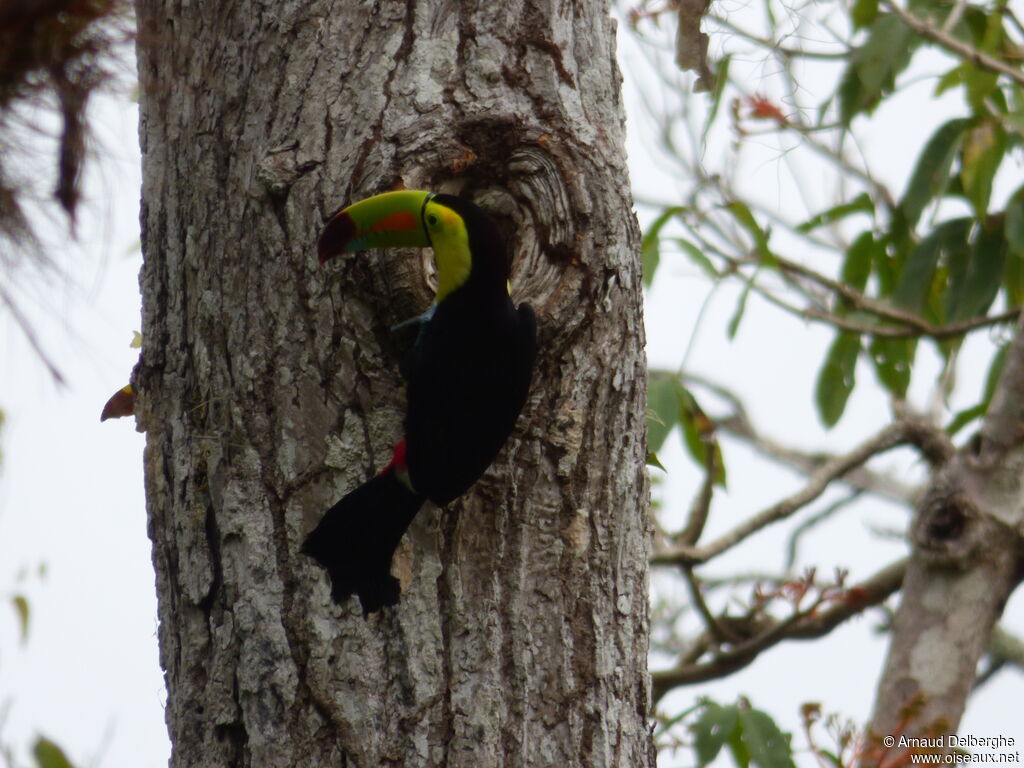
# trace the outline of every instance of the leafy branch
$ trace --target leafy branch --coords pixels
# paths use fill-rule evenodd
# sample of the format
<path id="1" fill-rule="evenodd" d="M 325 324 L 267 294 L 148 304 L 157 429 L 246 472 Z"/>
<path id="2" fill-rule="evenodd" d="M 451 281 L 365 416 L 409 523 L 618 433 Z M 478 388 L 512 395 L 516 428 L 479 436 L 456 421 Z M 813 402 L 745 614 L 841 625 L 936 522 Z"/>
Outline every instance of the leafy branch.
<path id="1" fill-rule="evenodd" d="M 1013 67 L 991 55 L 954 37 L 945 29 L 934 26 L 929 22 L 916 16 L 891 0 L 882 0 L 885 6 L 909 28 L 918 34 L 936 43 L 954 55 L 969 62 L 982 69 L 1009 77 L 1019 85 L 1024 86 L 1024 71 Z"/>

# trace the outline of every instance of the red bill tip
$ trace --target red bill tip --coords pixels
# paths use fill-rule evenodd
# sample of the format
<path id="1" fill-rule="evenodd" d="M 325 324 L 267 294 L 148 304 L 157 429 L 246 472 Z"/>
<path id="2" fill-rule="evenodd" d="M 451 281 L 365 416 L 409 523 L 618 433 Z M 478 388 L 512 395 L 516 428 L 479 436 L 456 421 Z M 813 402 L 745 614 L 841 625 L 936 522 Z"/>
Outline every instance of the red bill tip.
<path id="1" fill-rule="evenodd" d="M 319 264 L 323 265 L 328 259 L 344 251 L 348 242 L 356 235 L 356 226 L 350 215 L 343 211 L 329 220 L 320 235 L 317 244 Z"/>

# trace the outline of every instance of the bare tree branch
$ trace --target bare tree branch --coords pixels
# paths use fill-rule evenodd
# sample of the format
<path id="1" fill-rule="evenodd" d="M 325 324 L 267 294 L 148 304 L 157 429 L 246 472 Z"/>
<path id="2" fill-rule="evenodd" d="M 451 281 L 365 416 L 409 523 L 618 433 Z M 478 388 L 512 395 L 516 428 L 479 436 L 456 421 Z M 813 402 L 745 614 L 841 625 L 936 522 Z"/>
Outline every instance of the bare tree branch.
<path id="1" fill-rule="evenodd" d="M 653 555 L 650 562 L 655 565 L 679 565 L 692 566 L 706 562 L 736 545 L 754 533 L 773 523 L 786 518 L 816 499 L 836 480 L 874 456 L 899 445 L 908 444 L 916 445 L 930 462 L 940 464 L 952 455 L 953 449 L 944 433 L 933 426 L 908 419 L 900 419 L 882 430 L 847 453 L 833 458 L 810 475 L 808 483 L 799 491 L 754 515 L 714 541 L 702 547 L 680 546 Z"/>
<path id="2" fill-rule="evenodd" d="M 819 610 L 822 601 L 817 601 L 810 609 L 796 612 L 784 620 L 778 621 L 752 638 L 717 654 L 707 662 L 697 662 L 692 649 L 688 649 L 681 655 L 679 663 L 672 669 L 652 672 L 652 698 L 655 703 L 672 688 L 701 682 L 726 676 L 747 666 L 763 651 L 787 639 L 811 639 L 824 636 L 841 623 L 870 607 L 881 603 L 900 588 L 907 560 L 900 560 L 884 568 L 866 580 L 845 591 L 843 597 L 824 610 Z M 709 644 L 706 638 L 697 638 L 696 647 L 705 649 Z"/>

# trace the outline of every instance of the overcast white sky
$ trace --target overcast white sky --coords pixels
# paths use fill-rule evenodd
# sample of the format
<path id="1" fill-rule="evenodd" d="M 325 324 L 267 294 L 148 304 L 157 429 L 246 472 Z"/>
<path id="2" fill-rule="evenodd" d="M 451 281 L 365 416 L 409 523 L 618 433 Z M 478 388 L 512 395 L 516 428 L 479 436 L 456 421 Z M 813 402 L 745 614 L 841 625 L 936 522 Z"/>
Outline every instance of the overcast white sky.
<path id="1" fill-rule="evenodd" d="M 0 317 L 0 405 L 8 418 L 0 436 L 0 595 L 23 591 L 31 599 L 32 617 L 28 644 L 20 646 L 13 609 L 0 604 L 0 740 L 24 750 L 37 731 L 63 744 L 76 764 L 106 768 L 165 766 L 169 751 L 162 706 L 164 695 L 157 648 L 154 584 L 143 498 L 141 456 L 143 441 L 130 419 L 99 424 L 99 412 L 107 397 L 125 383 L 138 354 L 128 344 L 139 325 L 138 174 L 135 106 L 126 99 L 101 98 L 92 110 L 100 143 L 87 175 L 79 245 L 68 245 L 58 231 L 53 254 L 68 271 L 67 280 L 56 284 L 25 280 L 34 325 L 68 380 L 67 388 L 55 385 L 8 317 Z M 868 435 L 886 415 L 886 400 L 877 392 L 857 390 L 840 427 L 826 436 L 811 409 L 815 369 L 832 334 L 826 330 L 779 317 L 755 301 L 737 339 L 729 344 L 723 331 L 735 304 L 736 290 L 726 287 L 713 298 L 688 362 L 691 370 L 718 377 L 751 397 L 752 417 L 767 430 L 802 447 L 847 446 Z M 786 730 L 799 731 L 799 705 L 810 700 L 862 722 L 869 712 L 885 646 L 873 633 L 873 621 L 861 619 L 840 630 L 825 642 L 792 644 L 768 652 L 749 669 L 726 680 L 673 694 L 671 701 L 687 707 L 698 694 L 729 702 L 741 693 L 777 718 Z M 649 356 L 653 366 L 678 368 L 708 286 L 688 264 L 664 254 L 659 279 L 647 300 Z M 854 577 L 864 577 L 902 553 L 902 545 L 873 537 L 867 526 L 900 528 L 906 519 L 902 510 L 864 502 L 851 514 L 807 537 L 801 562 L 850 567 Z M 643 115 L 636 83 L 649 91 L 657 82 L 626 30 L 620 34 L 630 120 L 629 151 L 634 185 L 642 195 L 669 199 L 686 185 L 652 148 L 657 133 Z M 757 460 L 739 445 L 725 444 L 731 489 L 717 501 L 709 536 L 798 487 L 799 478 Z M 961 730 L 966 734 L 1024 737 L 1019 711 L 1023 681 L 1019 671 L 1002 674 L 973 700 Z M 919 122 L 906 112 L 880 116 L 866 149 L 898 188 L 924 132 L 905 129 Z M 766 140 L 744 157 L 749 177 L 787 205 L 796 197 L 777 146 Z M 787 532 L 782 526 L 716 563 L 709 573 L 725 573 L 733 566 L 779 568 Z M 670 472 L 660 491 L 670 511 L 685 509 L 699 479 L 676 442 L 661 454 Z M 965 405 L 977 397 L 987 347 L 983 338 L 968 353 L 963 379 Z M 878 463 L 916 480 L 922 472 L 896 454 Z M 1018 595 L 1009 607 L 1010 625 L 1024 631 L 1024 600 Z M 663 759 L 663 766 L 693 764 L 689 752 Z M 918 107 L 932 107 L 923 88 Z M 928 375 L 920 375 L 914 385 L 922 392 Z M 37 577 L 38 564 L 46 563 L 46 578 Z M 752 79 L 762 64 L 749 61 Z"/>

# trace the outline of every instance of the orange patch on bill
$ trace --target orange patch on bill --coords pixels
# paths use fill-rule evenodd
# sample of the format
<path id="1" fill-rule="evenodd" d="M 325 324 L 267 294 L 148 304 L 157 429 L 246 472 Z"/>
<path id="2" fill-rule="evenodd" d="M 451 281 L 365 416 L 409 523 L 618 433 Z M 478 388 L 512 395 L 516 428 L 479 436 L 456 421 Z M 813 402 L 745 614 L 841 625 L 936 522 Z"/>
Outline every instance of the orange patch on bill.
<path id="1" fill-rule="evenodd" d="M 382 218 L 376 221 L 361 234 L 366 234 L 384 231 L 411 231 L 416 229 L 419 225 L 415 216 L 411 213 L 407 211 L 398 211 Z"/>

